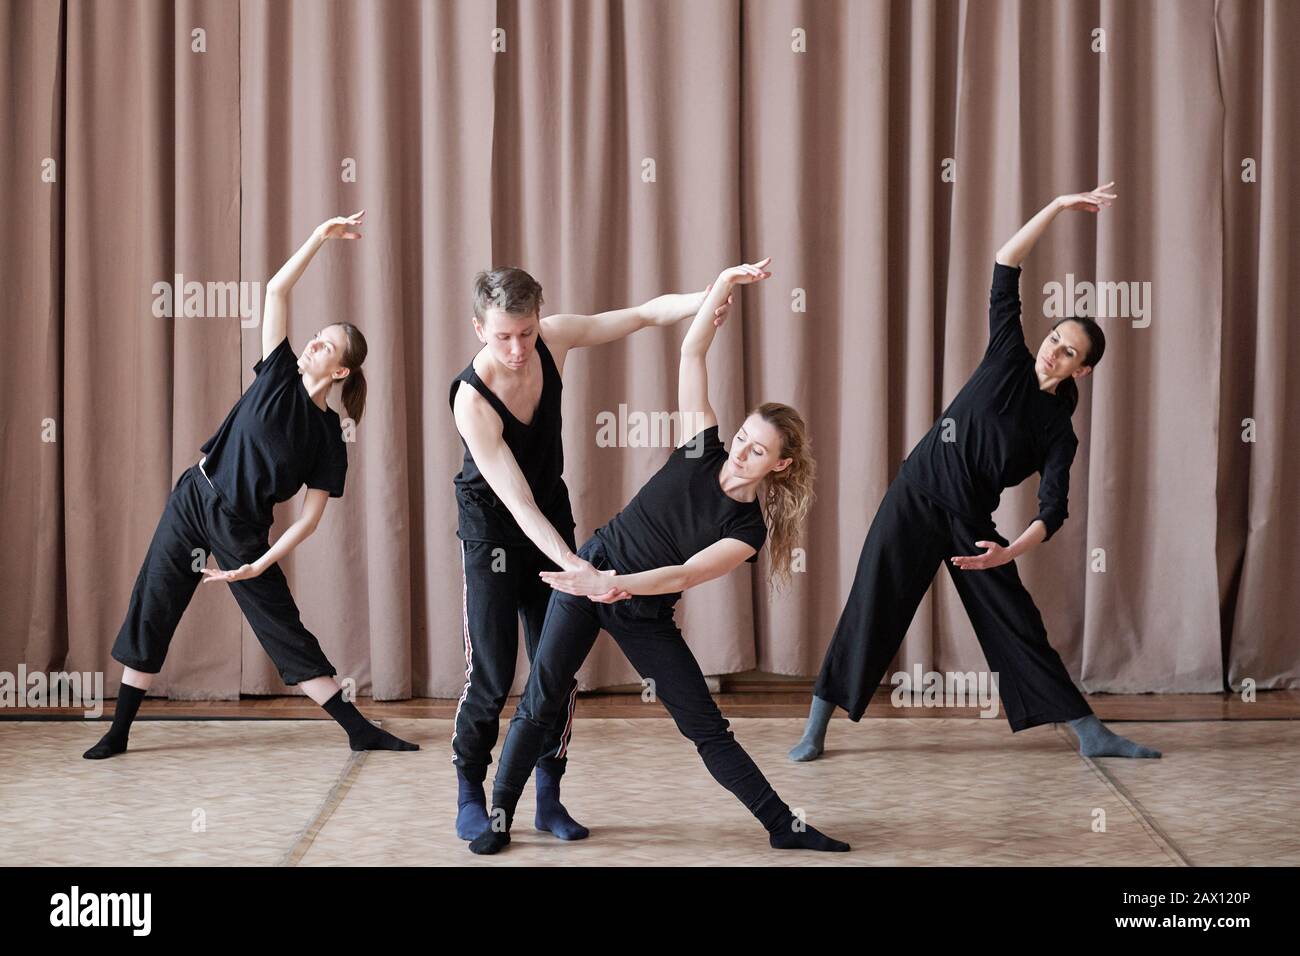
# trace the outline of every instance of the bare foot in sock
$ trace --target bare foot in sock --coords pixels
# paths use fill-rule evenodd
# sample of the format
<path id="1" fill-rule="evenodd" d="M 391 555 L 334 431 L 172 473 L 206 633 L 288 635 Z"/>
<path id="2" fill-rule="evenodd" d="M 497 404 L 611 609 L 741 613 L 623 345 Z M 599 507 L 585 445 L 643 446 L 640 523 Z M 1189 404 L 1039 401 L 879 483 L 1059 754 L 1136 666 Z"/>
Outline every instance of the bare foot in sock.
<path id="1" fill-rule="evenodd" d="M 511 841 L 509 830 L 499 831 L 489 828 L 470 842 L 469 847 L 470 851 L 479 855 L 493 855 L 504 849 Z"/>
<path id="2" fill-rule="evenodd" d="M 809 716 L 807 720 L 802 738 L 788 753 L 789 759 L 796 762 L 804 762 L 814 760 L 823 753 L 826 733 L 830 719 L 834 711 L 835 705 L 814 695 L 812 699 Z"/>
<path id="3" fill-rule="evenodd" d="M 1075 731 L 1079 739 L 1080 753 L 1088 757 L 1109 756 L 1132 758 L 1161 758 L 1161 751 L 1146 747 L 1126 738 L 1113 733 L 1094 715 L 1089 715 L 1069 722 L 1069 726 Z"/>
<path id="4" fill-rule="evenodd" d="M 792 815 L 791 826 L 781 828 L 769 834 L 770 846 L 777 849 L 805 849 L 829 852 L 846 852 L 850 850 L 849 844 L 830 838 L 813 827 L 800 821 Z M 798 829 L 794 824 L 798 822 Z"/>
<path id="5" fill-rule="evenodd" d="M 83 757 L 87 759 L 104 759 L 127 751 L 127 738 L 123 736 L 116 736 L 110 731 L 103 736 L 96 744 L 83 753 Z"/>
<path id="6" fill-rule="evenodd" d="M 789 760 L 797 762 L 805 762 L 814 760 L 824 752 L 824 740 L 816 737 L 805 736 L 788 752 Z"/>
<path id="7" fill-rule="evenodd" d="M 368 724 L 366 728 L 359 728 L 348 735 L 350 746 L 353 751 L 383 750 L 394 751 L 419 751 L 419 746 L 401 739 L 378 727 Z"/>

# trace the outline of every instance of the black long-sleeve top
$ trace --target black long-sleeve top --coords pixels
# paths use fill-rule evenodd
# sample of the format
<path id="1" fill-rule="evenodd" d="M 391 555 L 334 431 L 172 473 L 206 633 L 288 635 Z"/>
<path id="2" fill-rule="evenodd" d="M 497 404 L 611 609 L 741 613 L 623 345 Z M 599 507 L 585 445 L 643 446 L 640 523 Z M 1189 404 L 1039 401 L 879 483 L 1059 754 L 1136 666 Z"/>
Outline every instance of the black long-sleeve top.
<path id="1" fill-rule="evenodd" d="M 1066 396 L 1041 390 L 1035 371 L 1035 356 L 1026 345 L 1022 326 L 1019 290 L 1020 268 L 995 264 L 990 296 L 989 343 L 980 364 L 940 418 L 906 458 L 900 473 L 948 510 L 977 521 L 988 520 L 997 508 L 1002 490 L 1017 485 L 1034 472 L 1040 472 L 1038 519 L 1043 521 L 1049 539 L 1066 519 L 1070 468 L 1079 442 L 1071 426 L 1072 405 Z"/>

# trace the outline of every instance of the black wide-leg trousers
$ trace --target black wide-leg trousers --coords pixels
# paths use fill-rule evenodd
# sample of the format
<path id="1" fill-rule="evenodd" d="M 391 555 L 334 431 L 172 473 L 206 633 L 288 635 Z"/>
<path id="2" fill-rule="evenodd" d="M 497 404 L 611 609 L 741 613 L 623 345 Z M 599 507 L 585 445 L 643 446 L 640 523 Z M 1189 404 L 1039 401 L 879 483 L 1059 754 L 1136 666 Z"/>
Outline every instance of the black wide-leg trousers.
<path id="1" fill-rule="evenodd" d="M 222 570 L 233 570 L 256 560 L 269 549 L 269 527 L 260 527 L 229 512 L 197 463 L 181 474 L 168 499 L 135 582 L 126 615 L 111 651 L 113 659 L 140 672 L 160 672 L 173 635 L 202 577 L 209 553 Z M 276 666 L 284 683 L 291 686 L 318 676 L 333 676 L 336 672 L 323 651 L 317 638 L 303 626 L 298 608 L 278 563 L 257 577 L 229 582 L 228 586 L 262 646 Z"/>
<path id="2" fill-rule="evenodd" d="M 1041 615 L 1019 577 L 1014 561 L 987 570 L 962 570 L 947 560 L 951 556 L 980 554 L 975 540 L 993 540 L 1005 547 L 1010 543 L 995 530 L 991 519 L 976 523 L 946 510 L 900 475 L 891 483 L 869 528 L 850 592 L 814 688 L 814 695 L 844 708 L 853 721 L 860 720 L 900 646 L 917 609 L 941 563 L 948 569 L 992 672 L 996 673 L 999 697 L 1013 732 L 1045 723 L 1066 721 L 1093 713 L 1048 640 Z"/>

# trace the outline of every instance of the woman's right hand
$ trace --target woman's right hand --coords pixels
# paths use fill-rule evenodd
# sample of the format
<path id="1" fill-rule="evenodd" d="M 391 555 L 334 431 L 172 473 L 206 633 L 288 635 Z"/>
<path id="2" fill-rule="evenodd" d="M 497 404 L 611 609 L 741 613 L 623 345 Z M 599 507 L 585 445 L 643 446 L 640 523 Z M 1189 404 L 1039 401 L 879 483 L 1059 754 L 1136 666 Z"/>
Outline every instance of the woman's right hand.
<path id="1" fill-rule="evenodd" d="M 629 593 L 616 586 L 611 586 L 610 579 L 617 574 L 612 568 L 603 572 L 580 558 L 581 565 L 574 569 L 562 571 L 541 571 L 538 576 L 553 589 L 577 596 L 584 596 L 603 603 L 610 603 L 630 597 Z"/>
<path id="2" fill-rule="evenodd" d="M 353 231 L 348 227 L 359 226 L 365 213 L 364 209 L 350 216 L 335 217 L 327 220 L 317 227 L 316 234 L 323 239 L 339 238 L 348 239 L 361 239 L 360 233 Z"/>

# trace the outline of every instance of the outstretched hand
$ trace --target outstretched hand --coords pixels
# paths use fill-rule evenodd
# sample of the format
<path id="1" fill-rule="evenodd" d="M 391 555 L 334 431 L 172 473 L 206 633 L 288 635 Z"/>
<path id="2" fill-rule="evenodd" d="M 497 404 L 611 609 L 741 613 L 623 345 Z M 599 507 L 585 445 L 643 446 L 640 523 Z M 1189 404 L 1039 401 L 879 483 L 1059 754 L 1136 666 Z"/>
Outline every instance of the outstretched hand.
<path id="1" fill-rule="evenodd" d="M 730 287 L 757 282 L 770 277 L 772 273 L 765 270 L 772 260 L 769 256 L 757 262 L 750 264 L 743 264 L 726 269 L 720 275 L 718 281 L 726 283 Z"/>
<path id="2" fill-rule="evenodd" d="M 1067 194 L 1059 197 L 1064 209 L 1081 209 L 1091 212 L 1097 212 L 1102 208 L 1111 206 L 1113 201 L 1118 195 L 1107 191 L 1116 184 L 1112 181 L 1098 186 L 1094 190 L 1076 194 Z"/>
<path id="3" fill-rule="evenodd" d="M 1007 563 L 1012 560 L 1010 549 L 1002 546 L 996 542 L 980 540 L 975 542 L 976 547 L 983 547 L 987 549 L 983 554 L 972 556 L 954 556 L 950 558 L 952 564 L 964 570 L 983 570 L 993 568 Z"/>
<path id="4" fill-rule="evenodd" d="M 349 216 L 334 217 L 326 221 L 317 227 L 317 233 L 324 239 L 338 238 L 347 239 L 361 239 L 361 234 L 350 227 L 359 227 L 366 211 L 364 209 Z"/>
<path id="5" fill-rule="evenodd" d="M 223 570 L 204 567 L 202 571 L 203 577 L 203 583 L 222 582 L 229 582 L 248 579 L 259 576 L 262 572 L 252 564 L 244 564 L 240 568 L 232 570 Z"/>
<path id="6" fill-rule="evenodd" d="M 601 571 L 588 564 L 586 567 L 571 571 L 540 571 L 539 575 L 552 589 L 578 596 L 585 596 L 600 603 L 612 603 L 632 597 L 629 592 L 612 586 L 607 579 L 615 575 L 616 571 L 612 569 Z"/>

